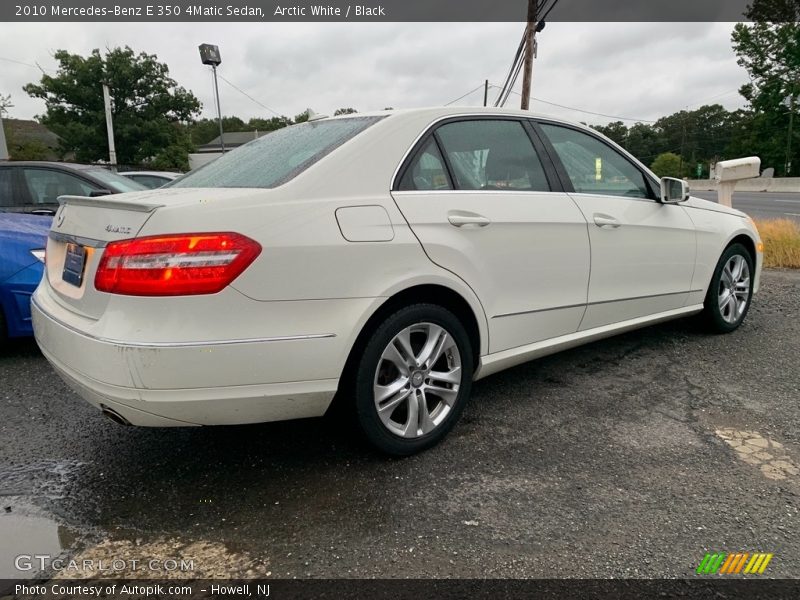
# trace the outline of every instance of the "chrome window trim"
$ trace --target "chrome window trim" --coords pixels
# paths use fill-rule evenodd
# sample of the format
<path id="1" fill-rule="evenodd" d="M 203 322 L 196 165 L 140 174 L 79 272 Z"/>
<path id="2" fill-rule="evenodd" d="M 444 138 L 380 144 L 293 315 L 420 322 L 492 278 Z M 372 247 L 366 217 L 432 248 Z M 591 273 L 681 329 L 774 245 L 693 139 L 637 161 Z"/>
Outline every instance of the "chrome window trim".
<path id="1" fill-rule="evenodd" d="M 425 126 L 407 149 L 398 163 L 391 178 L 389 189 L 391 193 L 396 193 L 395 187 L 400 170 L 412 152 L 416 150 L 418 144 L 422 138 L 435 128 L 438 123 L 445 120 L 468 118 L 480 118 L 484 119 L 501 118 L 504 120 L 514 120 L 521 123 L 527 120 L 535 120 L 534 115 L 521 115 L 498 112 L 465 112 L 463 113 L 455 113 L 439 116 Z M 474 192 L 482 190 L 435 190 L 438 191 L 447 191 Z M 421 191 L 419 190 L 405 190 L 408 191 Z"/>

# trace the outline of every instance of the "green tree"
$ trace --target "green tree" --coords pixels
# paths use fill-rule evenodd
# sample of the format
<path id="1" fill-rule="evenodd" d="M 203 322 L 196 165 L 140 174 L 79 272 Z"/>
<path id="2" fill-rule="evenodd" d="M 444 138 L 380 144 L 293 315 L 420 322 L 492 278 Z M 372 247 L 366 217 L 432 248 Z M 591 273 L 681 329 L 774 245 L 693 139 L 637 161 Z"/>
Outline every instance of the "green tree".
<path id="1" fill-rule="evenodd" d="M 674 153 L 668 152 L 659 155 L 653 162 L 650 169 L 655 172 L 660 177 L 674 177 L 679 178 L 682 176 L 681 171 L 681 157 Z"/>
<path id="2" fill-rule="evenodd" d="M 751 81 L 740 89 L 740 93 L 749 102 L 753 112 L 753 121 L 749 130 L 748 144 L 752 152 L 760 156 L 765 167 L 774 166 L 778 173 L 786 175 L 788 163 L 797 161 L 800 150 L 795 132 L 789 141 L 789 107 L 793 104 L 786 99 L 800 95 L 800 4 L 795 0 L 754 0 L 745 15 L 754 22 L 750 24 L 738 23 L 732 32 L 732 42 L 739 64 L 746 69 Z M 795 111 L 798 104 L 794 102 Z"/>
<path id="3" fill-rule="evenodd" d="M 603 126 L 591 126 L 596 130 L 612 140 L 616 143 L 624 147 L 626 146 L 626 140 L 628 133 L 628 128 L 624 125 L 622 121 L 616 121 Z"/>
<path id="4" fill-rule="evenodd" d="M 216 118 L 204 118 L 195 121 L 189 124 L 188 128 L 192 142 L 196 145 L 201 145 L 206 144 L 219 137 L 219 124 Z M 222 119 L 223 131 L 228 132 L 251 131 L 241 118 L 233 116 L 224 116 Z"/>
<path id="5" fill-rule="evenodd" d="M 653 160 L 663 149 L 663 143 L 654 127 L 648 124 L 636 123 L 628 129 L 624 147 L 633 155 L 646 164 Z"/>
<path id="6" fill-rule="evenodd" d="M 352 108 L 339 108 L 335 110 L 334 115 L 335 116 L 351 114 L 354 114 L 358 112 L 356 109 Z"/>
<path id="7" fill-rule="evenodd" d="M 278 117 L 273 117 L 269 119 L 257 118 L 251 118 L 247 124 L 250 129 L 255 131 L 264 132 L 273 131 L 287 126 L 292 124 L 292 121 L 287 117 L 282 116 Z"/>
<path id="8" fill-rule="evenodd" d="M 48 160 L 51 156 L 51 151 L 41 140 L 30 140 L 18 143 L 13 138 L 7 143 L 10 157 L 15 160 Z"/>
<path id="9" fill-rule="evenodd" d="M 295 116 L 293 120 L 293 123 L 298 123 L 307 122 L 309 118 L 309 114 L 308 110 L 306 110 L 301 113 Z"/>
<path id="10" fill-rule="evenodd" d="M 6 95 L 0 94 L 0 118 L 8 116 L 8 109 L 14 106 L 11 102 L 11 95 Z"/>
<path id="11" fill-rule="evenodd" d="M 38 119 L 62 139 L 63 151 L 73 151 L 78 161 L 89 162 L 107 159 L 108 154 L 102 83 L 108 82 L 113 99 L 112 110 L 118 162 L 122 164 L 142 164 L 161 156 L 161 166 L 184 167 L 187 158 L 175 148 L 186 148 L 183 130 L 175 125 L 188 123 L 200 110 L 201 104 L 193 94 L 180 86 L 170 77 L 167 65 L 158 61 L 156 56 L 143 53 L 135 54 L 131 47 L 108 49 L 103 56 L 97 48 L 87 58 L 60 49 L 54 56 L 60 67 L 55 75 L 43 75 L 39 83 L 27 84 L 24 89 L 30 96 L 45 100 L 46 113 Z"/>

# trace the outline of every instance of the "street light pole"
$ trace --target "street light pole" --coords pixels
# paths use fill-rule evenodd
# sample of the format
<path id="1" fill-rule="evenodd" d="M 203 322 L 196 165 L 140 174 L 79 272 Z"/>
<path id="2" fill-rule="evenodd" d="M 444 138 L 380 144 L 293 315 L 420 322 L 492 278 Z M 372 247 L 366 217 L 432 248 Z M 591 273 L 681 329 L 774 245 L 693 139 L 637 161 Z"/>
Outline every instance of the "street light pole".
<path id="1" fill-rule="evenodd" d="M 224 140 L 223 124 L 222 120 L 220 99 L 219 94 L 217 74 L 217 65 L 212 65 L 213 74 L 217 109 L 218 127 L 219 127 L 220 139 L 221 150 L 223 154 L 226 152 Z"/>
<path id="2" fill-rule="evenodd" d="M 217 114 L 220 136 L 220 142 L 222 153 L 225 153 L 224 136 L 220 102 L 217 75 L 217 68 L 221 62 L 221 57 L 218 46 L 210 44 L 200 44 L 199 49 L 202 63 L 208 65 L 212 66 L 216 101 L 217 107 Z"/>

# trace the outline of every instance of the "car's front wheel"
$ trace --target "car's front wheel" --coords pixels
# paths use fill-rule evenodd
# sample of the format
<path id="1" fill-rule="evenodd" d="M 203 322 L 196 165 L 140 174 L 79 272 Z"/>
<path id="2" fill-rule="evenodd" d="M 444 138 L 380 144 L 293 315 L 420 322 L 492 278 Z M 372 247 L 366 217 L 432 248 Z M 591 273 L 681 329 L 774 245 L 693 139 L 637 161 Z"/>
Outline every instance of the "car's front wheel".
<path id="1" fill-rule="evenodd" d="M 454 314 L 442 307 L 431 304 L 417 304 L 399 310 L 388 317 L 378 326 L 365 347 L 356 371 L 355 386 L 355 406 L 358 423 L 369 442 L 383 452 L 398 456 L 407 456 L 433 446 L 445 436 L 458 419 L 470 394 L 473 370 L 473 351 L 465 328 Z"/>
<path id="2" fill-rule="evenodd" d="M 738 328 L 746 316 L 749 309 L 753 293 L 753 280 L 754 270 L 753 259 L 749 251 L 742 245 L 737 243 L 728 247 L 722 255 L 714 272 L 710 286 L 705 300 L 703 316 L 707 325 L 714 331 L 721 333 L 728 333 Z"/>

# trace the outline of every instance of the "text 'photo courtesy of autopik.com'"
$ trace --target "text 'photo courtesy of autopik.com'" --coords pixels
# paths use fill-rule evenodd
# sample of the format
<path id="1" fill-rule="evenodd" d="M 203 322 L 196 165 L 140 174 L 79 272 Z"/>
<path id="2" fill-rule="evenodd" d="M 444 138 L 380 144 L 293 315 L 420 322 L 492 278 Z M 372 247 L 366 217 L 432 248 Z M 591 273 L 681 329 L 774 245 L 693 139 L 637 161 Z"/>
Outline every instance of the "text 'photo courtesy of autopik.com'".
<path id="1" fill-rule="evenodd" d="M 410 600 L 437 599 L 795 599 L 800 597 L 800 0 L 33 0 L 0 1 L 0 600 L 230 598 Z"/>

